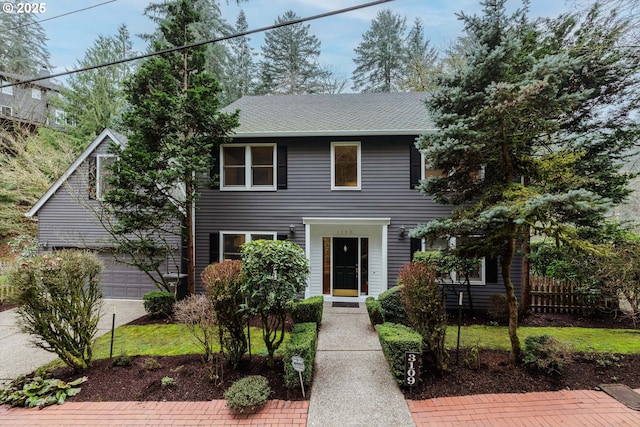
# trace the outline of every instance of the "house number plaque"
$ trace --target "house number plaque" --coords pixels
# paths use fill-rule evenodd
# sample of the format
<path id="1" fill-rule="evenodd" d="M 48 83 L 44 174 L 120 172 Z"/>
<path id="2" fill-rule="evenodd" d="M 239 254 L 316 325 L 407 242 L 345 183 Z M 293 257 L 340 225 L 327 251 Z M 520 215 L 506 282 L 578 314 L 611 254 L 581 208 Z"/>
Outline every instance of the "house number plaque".
<path id="1" fill-rule="evenodd" d="M 411 387 L 415 385 L 419 376 L 418 361 L 421 353 L 411 352 L 405 352 L 405 370 L 404 368 L 405 377 L 404 381 L 405 385 Z"/>

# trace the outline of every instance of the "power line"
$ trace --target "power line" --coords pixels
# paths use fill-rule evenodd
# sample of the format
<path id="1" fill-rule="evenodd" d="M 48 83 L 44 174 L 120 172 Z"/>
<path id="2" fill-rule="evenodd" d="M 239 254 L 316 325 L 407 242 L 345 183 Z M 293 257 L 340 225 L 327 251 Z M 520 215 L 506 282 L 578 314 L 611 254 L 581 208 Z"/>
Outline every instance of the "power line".
<path id="1" fill-rule="evenodd" d="M 12 31 L 17 29 L 26 27 L 55 19 L 84 11 L 101 6 L 118 1 L 119 0 L 110 0 L 108 1 L 91 6 L 80 9 L 75 10 L 58 15 L 44 19 L 31 22 L 13 27 L 4 31 Z"/>
<path id="2" fill-rule="evenodd" d="M 43 80 L 65 76 L 81 72 L 88 71 L 129 62 L 192 48 L 208 44 L 232 39 L 270 30 L 328 17 L 374 6 L 390 2 L 395 0 L 379 0 L 375 1 L 337 10 L 276 24 L 230 35 L 198 42 L 187 45 L 176 47 L 123 59 L 73 70 L 25 80 L 0 86 L 2 88 L 31 83 Z"/>

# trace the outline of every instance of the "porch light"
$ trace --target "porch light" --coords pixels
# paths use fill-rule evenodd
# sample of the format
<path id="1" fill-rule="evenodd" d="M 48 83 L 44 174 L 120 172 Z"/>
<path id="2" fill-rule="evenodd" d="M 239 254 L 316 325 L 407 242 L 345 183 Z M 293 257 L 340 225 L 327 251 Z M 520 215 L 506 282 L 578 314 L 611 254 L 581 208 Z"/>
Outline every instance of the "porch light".
<path id="1" fill-rule="evenodd" d="M 404 225 L 399 228 L 399 237 L 400 239 L 404 239 L 406 236 L 406 229 Z"/>
<path id="2" fill-rule="evenodd" d="M 289 232 L 291 236 L 295 235 L 295 225 L 291 224 L 289 227 Z"/>

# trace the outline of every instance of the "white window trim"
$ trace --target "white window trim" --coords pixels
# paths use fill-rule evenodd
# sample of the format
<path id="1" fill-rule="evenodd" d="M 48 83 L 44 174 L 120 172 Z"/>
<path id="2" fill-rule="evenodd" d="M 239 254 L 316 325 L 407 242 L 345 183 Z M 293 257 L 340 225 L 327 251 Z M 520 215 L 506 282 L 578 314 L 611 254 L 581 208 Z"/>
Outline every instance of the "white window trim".
<path id="1" fill-rule="evenodd" d="M 231 235 L 244 234 L 245 238 L 245 243 L 251 241 L 251 235 L 256 234 L 269 235 L 273 235 L 273 240 L 277 240 L 277 232 L 267 231 L 230 231 L 226 230 L 224 231 L 220 231 L 219 248 L 219 253 L 220 261 L 225 261 L 224 254 L 224 235 Z"/>
<path id="2" fill-rule="evenodd" d="M 42 100 L 42 93 L 41 89 L 37 88 L 32 88 L 31 91 L 31 95 L 32 99 Z"/>
<path id="3" fill-rule="evenodd" d="M 337 141 L 335 142 L 331 142 L 331 190 L 344 191 L 357 191 L 361 190 L 362 180 L 362 171 L 361 162 L 362 158 L 361 147 L 361 141 Z M 335 181 L 335 146 L 357 146 L 357 186 L 350 187 L 348 186 L 336 186 Z"/>
<path id="4" fill-rule="evenodd" d="M 118 156 L 111 154 L 102 154 L 96 156 L 96 199 L 103 200 L 102 188 L 100 184 L 102 180 L 101 178 L 102 162 L 103 158 L 114 158 Z"/>
<path id="5" fill-rule="evenodd" d="M 277 143 L 261 143 L 239 144 L 229 143 L 220 146 L 220 191 L 277 191 Z M 251 147 L 273 147 L 273 185 L 257 185 L 255 186 L 251 184 L 252 178 L 251 173 L 252 169 L 251 154 Z M 245 147 L 245 185 L 226 185 L 224 181 L 224 147 Z"/>
<path id="6" fill-rule="evenodd" d="M 13 116 L 13 108 L 10 106 L 4 105 L 0 105 L 0 112 L 2 112 L 2 110 L 7 109 L 9 114 L 5 116 L 11 117 Z M 5 114 L 1 114 L 4 116 L 6 115 Z"/>
<path id="7" fill-rule="evenodd" d="M 13 95 L 13 86 L 8 86 L 10 87 L 5 87 L 1 89 L 0 88 L 0 93 L 7 95 Z M 3 85 L 8 84 L 11 82 L 1 79 L 0 80 L 0 86 L 5 86 Z"/>
<path id="8" fill-rule="evenodd" d="M 480 271 L 480 280 L 476 280 L 470 279 L 469 282 L 472 285 L 486 285 L 486 257 L 480 257 L 481 263 L 482 265 Z M 425 239 L 422 239 L 422 243 L 421 247 L 423 252 L 429 250 L 438 250 L 442 248 L 427 247 Z M 456 271 L 451 271 L 450 275 L 453 282 L 458 285 L 462 284 L 462 282 L 458 280 L 457 273 Z M 454 249 L 456 246 L 456 239 L 457 238 L 453 237 L 449 240 L 448 245 L 450 249 Z"/>

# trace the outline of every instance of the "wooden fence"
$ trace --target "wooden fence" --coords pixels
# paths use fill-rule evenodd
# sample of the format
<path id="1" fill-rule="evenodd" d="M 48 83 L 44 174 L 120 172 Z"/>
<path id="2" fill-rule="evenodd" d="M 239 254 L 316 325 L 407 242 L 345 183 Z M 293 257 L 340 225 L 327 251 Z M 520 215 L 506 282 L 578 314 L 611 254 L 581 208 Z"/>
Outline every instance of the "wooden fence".
<path id="1" fill-rule="evenodd" d="M 557 279 L 545 277 L 530 276 L 529 280 L 531 300 L 531 308 L 532 312 L 545 313 L 579 313 L 583 307 L 581 296 L 577 290 L 579 286 L 577 283 L 569 281 L 562 281 Z"/>
<path id="2" fill-rule="evenodd" d="M 6 273 L 10 268 L 12 264 L 12 261 L 4 261 L 0 260 L 0 275 L 2 275 Z"/>

